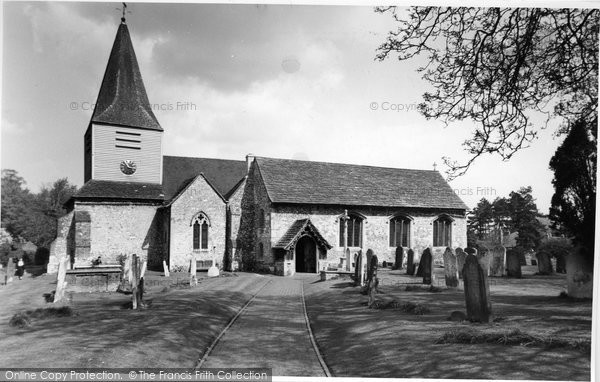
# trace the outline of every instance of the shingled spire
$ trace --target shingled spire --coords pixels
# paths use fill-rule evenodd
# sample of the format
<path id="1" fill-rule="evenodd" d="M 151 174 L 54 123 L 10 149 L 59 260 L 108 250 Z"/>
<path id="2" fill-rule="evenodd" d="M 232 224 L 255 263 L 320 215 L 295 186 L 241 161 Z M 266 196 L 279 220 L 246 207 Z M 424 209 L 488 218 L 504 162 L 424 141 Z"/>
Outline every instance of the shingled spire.
<path id="1" fill-rule="evenodd" d="M 109 59 L 91 121 L 97 123 L 101 123 L 163 131 L 152 111 L 143 82 L 126 23 L 122 17 L 122 22 L 119 26 Z"/>

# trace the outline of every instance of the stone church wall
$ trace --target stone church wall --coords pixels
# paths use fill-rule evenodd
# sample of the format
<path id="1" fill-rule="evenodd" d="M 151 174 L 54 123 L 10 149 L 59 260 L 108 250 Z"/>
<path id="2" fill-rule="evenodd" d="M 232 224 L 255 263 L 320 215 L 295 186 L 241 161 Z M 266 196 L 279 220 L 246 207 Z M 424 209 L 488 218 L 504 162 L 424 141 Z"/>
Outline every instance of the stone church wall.
<path id="1" fill-rule="evenodd" d="M 197 261 L 205 261 L 214 259 L 219 266 L 223 265 L 226 253 L 226 204 L 202 176 L 198 176 L 170 206 L 170 246 L 169 255 L 171 268 L 180 266 L 187 269 L 192 253 L 195 252 Z M 193 235 L 192 220 L 200 213 L 204 213 L 209 221 L 208 250 L 193 250 Z"/>
<path id="2" fill-rule="evenodd" d="M 242 265 L 241 269 L 246 271 L 265 270 L 266 266 L 273 267 L 273 256 L 271 252 L 270 215 L 271 208 L 266 189 L 256 162 L 252 161 L 245 186 L 241 191 L 239 204 L 241 212 L 237 234 L 232 236 L 236 243 L 236 257 L 240 258 Z"/>
<path id="3" fill-rule="evenodd" d="M 364 251 L 371 249 L 377 254 L 380 261 L 394 262 L 395 248 L 389 246 L 389 219 L 396 214 L 401 213 L 413 219 L 411 223 L 411 245 L 418 259 L 424 249 L 433 245 L 433 221 L 439 216 L 442 211 L 431 212 L 423 210 L 391 208 L 358 207 L 353 209 L 349 209 L 349 213 L 354 212 L 365 216 L 363 223 L 362 247 Z M 343 256 L 343 247 L 339 247 L 339 217 L 344 211 L 343 207 L 320 206 L 275 206 L 271 216 L 271 242 L 276 243 L 294 222 L 299 219 L 309 218 L 323 236 L 333 247 L 328 253 L 327 262 L 331 264 L 338 264 Z M 456 213 L 452 214 L 445 212 L 454 219 L 452 226 L 452 247 L 466 247 L 466 221 L 464 214 Z M 441 258 L 445 247 L 432 247 L 434 259 Z M 352 254 L 356 253 L 360 248 L 350 248 Z"/>
<path id="4" fill-rule="evenodd" d="M 100 256 L 103 264 L 118 263 L 118 255 L 137 254 L 145 258 L 155 249 L 159 231 L 155 228 L 157 205 L 126 203 L 97 203 L 91 204 L 75 203 L 75 252 L 74 266 L 89 266 L 93 260 Z M 81 215 L 81 220 L 76 216 Z"/>

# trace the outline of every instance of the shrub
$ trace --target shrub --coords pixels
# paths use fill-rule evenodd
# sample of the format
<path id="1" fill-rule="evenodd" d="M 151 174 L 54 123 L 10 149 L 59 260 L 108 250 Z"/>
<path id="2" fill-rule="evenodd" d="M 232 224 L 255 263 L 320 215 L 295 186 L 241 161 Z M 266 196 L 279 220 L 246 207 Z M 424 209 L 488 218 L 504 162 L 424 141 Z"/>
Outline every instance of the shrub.
<path id="1" fill-rule="evenodd" d="M 35 265 L 43 265 L 48 263 L 49 259 L 50 251 L 46 248 L 42 247 L 38 247 L 35 253 L 34 257 L 34 261 Z"/>
<path id="2" fill-rule="evenodd" d="M 31 319 L 29 317 L 26 313 L 17 313 L 10 319 L 9 324 L 11 326 L 20 328 L 29 327 L 31 323 Z"/>

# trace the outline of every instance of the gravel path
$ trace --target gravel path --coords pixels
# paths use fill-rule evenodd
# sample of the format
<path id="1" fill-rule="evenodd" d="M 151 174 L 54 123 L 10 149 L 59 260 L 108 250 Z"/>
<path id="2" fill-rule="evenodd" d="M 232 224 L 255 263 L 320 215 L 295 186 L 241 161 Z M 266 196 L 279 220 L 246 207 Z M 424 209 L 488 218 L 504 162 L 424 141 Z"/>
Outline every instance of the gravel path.
<path id="1" fill-rule="evenodd" d="M 303 276 L 293 277 L 269 277 L 270 281 L 258 294 L 221 338 L 204 362 L 201 368 L 246 367 L 264 367 L 273 369 L 273 376 L 326 376 L 311 342 L 305 321 L 302 290 Z"/>

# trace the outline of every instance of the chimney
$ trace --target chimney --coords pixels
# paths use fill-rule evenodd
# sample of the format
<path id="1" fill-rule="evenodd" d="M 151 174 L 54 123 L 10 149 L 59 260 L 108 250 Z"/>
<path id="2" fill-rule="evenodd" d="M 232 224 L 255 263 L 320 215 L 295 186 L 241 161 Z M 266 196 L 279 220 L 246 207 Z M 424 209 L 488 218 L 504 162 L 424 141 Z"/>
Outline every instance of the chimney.
<path id="1" fill-rule="evenodd" d="M 246 155 L 247 171 L 247 173 L 249 173 L 253 160 L 254 162 L 255 156 L 251 153 L 250 153 Z"/>

